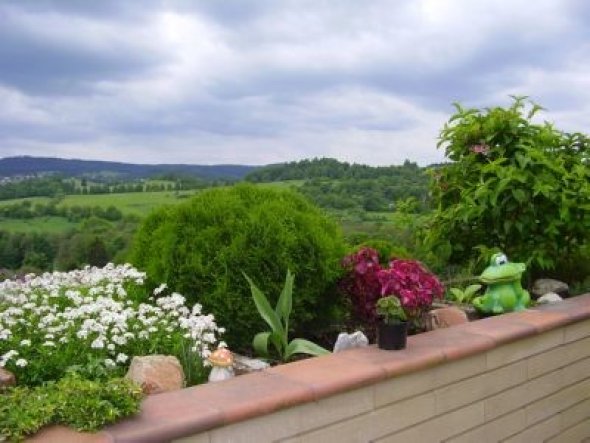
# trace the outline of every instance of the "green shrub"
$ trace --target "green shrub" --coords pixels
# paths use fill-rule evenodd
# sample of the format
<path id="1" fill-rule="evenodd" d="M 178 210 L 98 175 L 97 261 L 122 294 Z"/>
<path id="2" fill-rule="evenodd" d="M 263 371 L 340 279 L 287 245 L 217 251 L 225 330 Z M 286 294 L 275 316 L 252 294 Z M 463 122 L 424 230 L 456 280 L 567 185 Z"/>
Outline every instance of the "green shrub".
<path id="1" fill-rule="evenodd" d="M 481 251 L 487 256 L 488 248 L 499 248 L 515 261 L 525 261 L 534 274 L 543 269 L 558 269 L 563 260 L 578 253 L 590 239 L 590 139 L 581 133 L 569 134 L 556 130 L 550 123 L 536 124 L 531 120 L 540 107 L 534 104 L 528 111 L 523 98 L 516 98 L 510 108 L 464 109 L 457 105 L 457 111 L 441 131 L 439 146 L 444 145 L 446 156 L 453 162 L 433 170 L 432 196 L 437 208 L 428 227 L 428 242 L 439 256 L 446 256 L 453 263 L 463 263 L 476 258 Z"/>
<path id="2" fill-rule="evenodd" d="M 339 261 L 344 254 L 345 248 L 341 230 L 318 209 L 294 191 L 262 188 L 251 185 L 239 185 L 234 187 L 207 190 L 186 203 L 156 211 L 145 220 L 135 238 L 131 261 L 144 270 L 156 281 L 165 281 L 170 288 L 186 295 L 189 301 L 201 303 L 205 310 L 214 314 L 218 322 L 226 327 L 225 340 L 233 347 L 243 349 L 249 345 L 252 334 L 264 327 L 250 296 L 250 292 L 242 273 L 246 273 L 270 294 L 280 294 L 285 269 L 291 269 L 297 276 L 298 297 L 293 306 L 292 326 L 299 334 L 316 324 L 328 326 L 329 316 L 340 303 L 333 286 L 340 273 Z"/>
<path id="3" fill-rule="evenodd" d="M 13 387 L 0 394 L 0 436 L 5 436 L 11 441 L 20 441 L 27 435 L 34 433 L 44 426 L 51 424 L 63 424 L 81 431 L 94 431 L 123 417 L 139 412 L 142 393 L 141 387 L 128 380 L 122 379 L 114 379 L 98 382 L 83 379 L 77 374 L 71 373 L 56 383 L 52 382 L 36 387 Z"/>

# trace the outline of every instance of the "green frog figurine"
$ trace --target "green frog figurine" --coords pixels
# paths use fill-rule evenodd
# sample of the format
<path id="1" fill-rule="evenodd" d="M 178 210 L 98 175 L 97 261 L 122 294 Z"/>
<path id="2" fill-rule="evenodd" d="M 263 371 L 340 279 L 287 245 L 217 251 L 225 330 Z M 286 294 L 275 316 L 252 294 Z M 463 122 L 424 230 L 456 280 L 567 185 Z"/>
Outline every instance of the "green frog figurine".
<path id="1" fill-rule="evenodd" d="M 480 312 L 491 314 L 501 314 L 507 312 L 525 310 L 530 303 L 530 296 L 528 292 L 522 288 L 520 280 L 522 275 L 526 268 L 525 263 L 509 263 L 505 253 L 495 253 L 490 260 L 490 265 L 483 272 L 480 277 L 481 282 L 487 285 L 487 289 L 483 296 L 474 298 L 473 304 Z"/>

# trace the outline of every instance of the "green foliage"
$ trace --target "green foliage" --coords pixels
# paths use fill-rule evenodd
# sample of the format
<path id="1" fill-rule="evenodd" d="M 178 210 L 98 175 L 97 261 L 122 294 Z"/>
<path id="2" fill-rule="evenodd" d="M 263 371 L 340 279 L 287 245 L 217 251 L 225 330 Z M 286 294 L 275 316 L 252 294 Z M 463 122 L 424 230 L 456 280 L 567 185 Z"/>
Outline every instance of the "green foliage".
<path id="1" fill-rule="evenodd" d="M 229 188 L 210 189 L 175 207 L 162 208 L 146 218 L 135 239 L 131 261 L 148 272 L 149 276 L 157 281 L 165 281 L 170 288 L 186 295 L 189 301 L 201 303 L 206 311 L 214 314 L 217 320 L 227 328 L 225 338 L 231 347 L 244 348 L 248 346 L 251 332 L 262 329 L 263 323 L 250 299 L 249 289 L 243 284 L 242 271 L 273 293 L 279 293 L 284 269 L 291 269 L 296 275 L 300 295 L 293 303 L 292 325 L 296 331 L 303 331 L 313 325 L 329 326 L 333 312 L 341 302 L 332 288 L 340 272 L 339 262 L 345 251 L 344 241 L 337 225 L 295 191 L 263 188 L 244 184 Z"/>
<path id="2" fill-rule="evenodd" d="M 370 213 L 364 212 L 358 216 L 350 214 L 339 214 L 337 219 L 342 226 L 347 240 L 350 244 L 356 246 L 350 251 L 357 250 L 362 246 L 368 246 L 378 250 L 384 265 L 391 258 L 417 258 L 427 262 L 432 267 L 433 261 L 429 250 L 422 246 L 423 235 L 421 229 L 427 219 L 427 214 L 402 214 L 397 212 L 389 213 Z"/>
<path id="3" fill-rule="evenodd" d="M 541 108 L 534 104 L 529 111 L 523 98 L 516 98 L 510 108 L 464 109 L 456 104 L 457 111 L 441 131 L 439 146 L 444 146 L 446 155 L 452 162 L 433 170 L 432 195 L 437 208 L 428 227 L 427 242 L 435 250 L 437 255 L 449 258 L 453 263 L 460 263 L 476 257 L 478 249 L 484 250 L 485 246 L 500 248 L 519 261 L 525 261 L 535 271 L 559 267 L 559 261 L 579 250 L 590 239 L 590 139 L 581 133 L 569 134 L 556 130 L 550 123 L 536 124 L 531 119 Z"/>
<path id="4" fill-rule="evenodd" d="M 398 297 L 394 296 L 386 296 L 388 297 L 383 297 L 377 300 L 376 305 L 376 313 L 383 318 L 383 321 L 387 324 L 393 324 L 405 321 L 407 321 L 407 317 L 405 312 Z"/>
<path id="5" fill-rule="evenodd" d="M 419 203 L 415 196 L 411 196 L 404 199 L 400 199 L 396 201 L 395 206 L 396 212 L 403 214 L 412 214 L 418 212 Z"/>
<path id="6" fill-rule="evenodd" d="M 32 233 L 36 232 L 50 235 L 66 233 L 70 230 L 76 228 L 76 223 L 70 221 L 63 217 L 44 216 L 27 219 L 22 219 L 6 218 L 0 219 L 0 230 L 13 233 Z"/>
<path id="7" fill-rule="evenodd" d="M 449 289 L 449 294 L 447 298 L 448 299 L 459 304 L 467 304 L 471 302 L 475 296 L 482 286 L 479 284 L 472 284 L 463 289 L 458 288 L 454 287 Z"/>
<path id="8" fill-rule="evenodd" d="M 259 354 L 265 357 L 269 357 L 269 345 L 272 344 L 281 361 L 287 361 L 295 354 L 305 354 L 317 356 L 330 353 L 327 350 L 307 340 L 301 339 L 294 339 L 289 342 L 289 319 L 292 309 L 292 294 L 294 281 L 294 277 L 288 269 L 284 286 L 279 297 L 275 308 L 273 309 L 265 295 L 262 292 L 246 274 L 243 274 L 250 286 L 252 297 L 259 314 L 270 327 L 272 331 L 258 333 L 254 338 L 252 343 L 255 351 Z"/>
<path id="9" fill-rule="evenodd" d="M 373 167 L 365 165 L 351 164 L 328 158 L 313 159 L 267 166 L 248 174 L 246 180 L 254 182 L 272 182 L 290 180 L 306 180 L 298 189 L 321 207 L 340 210 L 353 209 L 368 211 L 390 211 L 396 201 L 414 198 L 415 210 L 425 209 L 427 197 L 427 174 L 414 163 L 407 161 L 402 166 Z"/>
<path id="10" fill-rule="evenodd" d="M 94 431 L 121 418 L 134 414 L 139 411 L 142 394 L 141 387 L 128 380 L 118 378 L 100 382 L 87 380 L 74 373 L 70 373 L 56 383 L 51 382 L 38 387 L 16 387 L 10 388 L 0 395 L 0 433 L 12 441 L 20 441 L 27 435 L 34 433 L 44 426 L 52 424 L 63 424 L 81 431 Z"/>
<path id="11" fill-rule="evenodd" d="M 70 206 L 58 206 L 63 199 L 52 199 L 46 204 L 37 201 L 33 206 L 31 200 L 18 200 L 13 203 L 6 203 L 0 206 L 0 216 L 8 218 L 19 219 L 30 219 L 38 217 L 63 217 L 72 222 L 77 221 L 91 217 L 95 217 L 112 221 L 121 220 L 122 214 L 120 210 L 111 205 L 107 207 L 95 206 L 80 206 L 76 205 Z"/>
<path id="12" fill-rule="evenodd" d="M 7 230 L 0 230 L 0 267 L 17 271 L 26 268 L 34 269 L 38 271 L 69 270 L 82 267 L 86 265 L 104 266 L 108 262 L 116 261 L 116 255 L 127 248 L 130 242 L 136 223 L 128 223 L 125 219 L 114 223 L 93 217 L 86 220 L 77 227 L 62 233 L 37 232 L 37 230 L 30 232 L 15 232 Z"/>
<path id="13" fill-rule="evenodd" d="M 74 192 L 75 190 L 73 183 L 58 176 L 50 176 L 46 177 L 32 178 L 21 180 L 16 180 L 11 182 L 5 183 L 0 186 L 0 200 L 4 200 L 34 196 L 45 196 L 54 197 L 61 194 L 61 195 Z"/>

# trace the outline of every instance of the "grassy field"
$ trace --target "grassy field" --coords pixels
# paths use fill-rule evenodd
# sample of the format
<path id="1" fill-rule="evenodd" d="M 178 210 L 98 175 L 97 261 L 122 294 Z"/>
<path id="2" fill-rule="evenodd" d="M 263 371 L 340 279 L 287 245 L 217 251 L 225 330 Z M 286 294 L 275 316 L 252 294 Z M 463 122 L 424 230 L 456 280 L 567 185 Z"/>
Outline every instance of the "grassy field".
<path id="1" fill-rule="evenodd" d="M 186 200 L 185 199 L 193 195 L 198 191 L 188 191 L 177 193 L 169 191 L 163 191 L 159 192 L 144 192 L 132 193 L 110 194 L 86 195 L 70 195 L 65 197 L 59 206 L 98 206 L 103 207 L 114 206 L 120 210 L 126 215 L 131 214 L 140 216 L 144 216 L 157 207 L 165 205 L 176 204 Z"/>
<path id="2" fill-rule="evenodd" d="M 257 186 L 267 187 L 272 188 L 292 188 L 290 187 L 296 188 L 301 187 L 305 182 L 305 180 L 285 180 L 285 181 L 265 183 L 258 183 Z"/>
<path id="3" fill-rule="evenodd" d="M 4 219 L 0 218 L 0 230 L 4 230 L 12 232 L 28 233 L 29 232 L 40 232 L 53 234 L 63 232 L 75 227 L 78 223 L 71 222 L 62 217 L 37 217 L 30 219 Z"/>
<path id="4" fill-rule="evenodd" d="M 113 194 L 77 195 L 71 195 L 65 196 L 58 206 L 98 206 L 102 207 L 115 206 L 125 214 L 130 214 L 144 216 L 157 207 L 164 205 L 179 203 L 199 191 L 181 191 L 179 194 L 172 191 L 162 191 L 158 192 L 145 192 Z M 38 203 L 47 204 L 52 199 L 45 197 L 35 197 L 30 198 L 0 201 L 0 205 L 7 205 L 16 204 L 23 201 L 29 201 L 33 204 Z"/>
<path id="5" fill-rule="evenodd" d="M 124 215 L 132 215 L 144 217 L 156 208 L 166 205 L 174 205 L 182 202 L 199 192 L 198 190 L 176 192 L 172 191 L 140 192 L 128 193 L 79 195 L 68 195 L 63 198 L 58 205 L 59 207 L 76 206 L 97 206 L 105 208 L 113 206 L 120 210 Z M 0 219 L 0 229 L 15 232 L 28 232 L 33 231 L 53 233 L 66 231 L 78 224 L 59 217 L 40 217 L 26 220 L 18 219 Z M 47 197 L 32 197 L 28 198 L 0 201 L 0 206 L 17 204 L 24 201 L 29 201 L 32 205 L 39 204 L 47 204 L 52 200 Z M 258 186 L 281 188 L 298 187 L 303 184 L 304 180 L 292 180 L 290 181 L 259 184 Z M 169 183 L 162 181 L 163 184 Z"/>
<path id="6" fill-rule="evenodd" d="M 127 193 L 99 194 L 84 195 L 78 194 L 65 196 L 58 206 L 98 206 L 102 207 L 115 206 L 125 214 L 132 214 L 142 216 L 147 214 L 153 209 L 160 206 L 179 203 L 200 191 L 196 190 L 190 190 L 177 192 L 173 191 L 135 192 Z M 24 201 L 29 201 L 33 205 L 37 203 L 46 204 L 52 200 L 48 197 L 30 197 L 20 199 L 4 200 L 0 201 L 0 206 L 7 205 L 17 204 Z M 304 182 L 303 180 L 291 180 L 289 181 L 257 184 L 257 186 L 280 188 L 300 187 Z M 150 184 L 165 184 L 170 183 L 165 181 L 151 181 Z"/>
<path id="7" fill-rule="evenodd" d="M 0 206 L 18 204 L 22 202 L 27 201 L 34 205 L 36 203 L 41 203 L 45 204 L 49 202 L 51 199 L 47 197 L 29 197 L 27 198 L 16 199 L 6 200 L 0 200 Z"/>

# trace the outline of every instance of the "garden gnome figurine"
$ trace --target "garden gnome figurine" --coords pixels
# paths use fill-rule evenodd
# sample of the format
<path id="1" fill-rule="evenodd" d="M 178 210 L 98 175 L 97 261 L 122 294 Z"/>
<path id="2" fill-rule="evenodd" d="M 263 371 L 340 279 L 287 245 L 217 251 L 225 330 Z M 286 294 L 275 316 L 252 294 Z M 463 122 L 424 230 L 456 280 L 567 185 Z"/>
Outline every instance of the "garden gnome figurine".
<path id="1" fill-rule="evenodd" d="M 211 363 L 212 367 L 208 380 L 211 382 L 215 382 L 225 380 L 234 377 L 234 372 L 233 367 L 234 359 L 232 353 L 226 348 L 218 348 L 209 356 L 208 361 Z"/>

